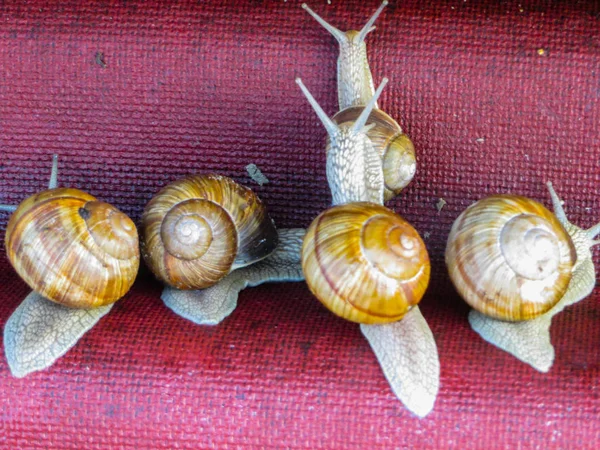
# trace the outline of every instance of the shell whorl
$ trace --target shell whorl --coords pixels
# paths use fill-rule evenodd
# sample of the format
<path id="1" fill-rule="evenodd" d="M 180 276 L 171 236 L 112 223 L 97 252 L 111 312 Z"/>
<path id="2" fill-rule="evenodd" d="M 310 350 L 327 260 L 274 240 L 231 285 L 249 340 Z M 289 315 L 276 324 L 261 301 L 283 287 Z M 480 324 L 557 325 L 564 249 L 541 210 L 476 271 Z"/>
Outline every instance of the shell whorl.
<path id="1" fill-rule="evenodd" d="M 239 185 L 229 178 L 215 175 L 188 177 L 174 182 L 162 189 L 147 205 L 142 218 L 143 228 L 143 256 L 149 267 L 160 280 L 179 289 L 200 289 L 213 285 L 232 270 L 249 264 L 268 256 L 277 245 L 277 233 L 273 223 L 260 199 L 249 189 Z"/>
<path id="2" fill-rule="evenodd" d="M 320 214 L 309 227 L 303 244 L 302 255 L 302 264 L 308 286 L 316 297 L 335 314 L 348 320 L 361 323 L 385 323 L 400 320 L 422 297 L 429 281 L 430 269 L 429 258 L 424 244 L 415 229 L 402 218 L 383 206 L 370 203 L 363 202 L 336 206 Z"/>
<path id="3" fill-rule="evenodd" d="M 496 195 L 481 200 L 467 208 L 456 220 L 451 230 L 446 251 L 446 260 L 451 280 L 465 301 L 482 313 L 498 319 L 511 321 L 528 320 L 546 312 L 560 300 L 568 288 L 576 258 L 576 251 L 570 236 L 554 215 L 541 204 L 525 197 L 510 195 Z"/>
<path id="4" fill-rule="evenodd" d="M 139 266 L 139 249 L 137 229 L 131 219 L 111 205 L 98 201 L 92 196 L 76 189 L 60 188 L 46 191 L 32 196 L 22 202 L 9 221 L 6 233 L 6 247 L 8 256 L 14 268 L 32 289 L 48 299 L 67 306 L 79 308 L 91 308 L 113 303 L 125 295 L 135 280 Z"/>
<path id="5" fill-rule="evenodd" d="M 379 109 L 373 109 L 366 122 L 367 130 L 366 134 L 382 160 L 383 174 L 385 184 L 384 189 L 384 200 L 387 201 L 400 193 L 412 180 L 416 171 L 416 159 L 414 147 L 409 138 L 405 135 L 397 122 L 387 114 Z M 360 115 L 365 107 L 359 106 L 344 109 L 333 116 L 332 120 L 339 125 L 353 123 Z M 331 139 L 327 137 L 327 153 L 331 147 Z"/>

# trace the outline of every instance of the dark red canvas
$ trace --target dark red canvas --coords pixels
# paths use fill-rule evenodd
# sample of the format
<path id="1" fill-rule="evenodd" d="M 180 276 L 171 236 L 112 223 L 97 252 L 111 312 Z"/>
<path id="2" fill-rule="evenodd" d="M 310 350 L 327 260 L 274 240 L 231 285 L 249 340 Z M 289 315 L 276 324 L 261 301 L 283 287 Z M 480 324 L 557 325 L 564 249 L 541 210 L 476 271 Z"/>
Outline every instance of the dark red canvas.
<path id="1" fill-rule="evenodd" d="M 267 285 L 243 291 L 236 311 L 217 327 L 199 327 L 173 314 L 160 300 L 161 285 L 143 269 L 131 292 L 54 367 L 19 380 L 11 377 L 2 351 L 0 362 L 0 447 L 5 448 L 535 448 L 600 448 L 600 290 L 556 317 L 551 330 L 557 358 L 549 374 L 541 374 L 480 339 L 467 324 L 468 309 L 449 283 L 442 257 L 452 221 L 472 202 L 491 193 L 520 193 L 550 205 L 544 181 L 552 180 L 573 222 L 587 228 L 600 219 L 600 7 L 597 2 L 393 1 L 377 21 L 377 30 L 367 37 L 371 69 L 377 84 L 385 75 L 391 79 L 378 104 L 398 121 L 414 142 L 420 164 L 413 184 L 388 205 L 416 226 L 425 239 L 432 261 L 432 281 L 421 307 L 437 341 L 441 365 L 441 388 L 433 413 L 419 421 L 393 395 L 372 352 L 356 325 L 334 317 L 315 300 L 304 283 Z M 324 130 L 293 80 L 299 75 L 328 114 L 336 112 L 336 42 L 294 1 L 140 2 L 2 2 L 0 6 L 0 203 L 15 203 L 46 186 L 51 154 L 59 154 L 60 185 L 81 188 L 125 211 L 138 223 L 145 203 L 165 184 L 190 173 L 219 172 L 253 188 L 262 197 L 278 227 L 305 227 L 331 203 L 325 175 Z M 360 28 L 377 7 L 379 1 L 311 1 L 312 8 L 340 29 Z M 12 270 L 2 249 L 0 256 L 0 326 L 30 291 Z M 252 182 L 244 168 L 254 162 L 271 181 L 262 187 Z M 4 236 L 8 215 L 0 212 L 0 238 Z M 439 212 L 436 205 L 441 197 L 447 203 Z"/>

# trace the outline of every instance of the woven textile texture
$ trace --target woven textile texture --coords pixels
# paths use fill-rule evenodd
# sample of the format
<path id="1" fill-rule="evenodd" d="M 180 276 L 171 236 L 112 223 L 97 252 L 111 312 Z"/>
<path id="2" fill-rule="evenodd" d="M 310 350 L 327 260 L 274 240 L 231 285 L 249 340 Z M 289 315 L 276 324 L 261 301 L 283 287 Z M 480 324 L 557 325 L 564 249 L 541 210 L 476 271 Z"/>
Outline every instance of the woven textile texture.
<path id="1" fill-rule="evenodd" d="M 55 366 L 19 380 L 12 378 L 0 347 L 0 448 L 307 448 L 600 448 L 600 290 L 556 317 L 551 331 L 558 358 L 550 372 L 542 375 L 480 339 L 467 324 L 468 309 L 449 283 L 442 257 L 452 221 L 472 202 L 491 193 L 520 193 L 550 205 L 544 181 L 552 180 L 573 222 L 587 228 L 600 219 L 600 7 L 597 1 L 413 1 L 391 2 L 367 39 L 370 63 L 376 84 L 385 76 L 391 78 L 378 104 L 398 121 L 414 142 L 419 166 L 414 182 L 390 206 L 412 223 L 425 238 L 432 261 L 432 281 L 421 308 L 437 340 L 441 364 L 441 388 L 434 411 L 422 421 L 411 415 L 393 395 L 368 344 L 356 325 L 334 317 L 313 298 L 304 283 L 267 285 L 243 291 L 237 310 L 218 327 L 199 327 L 176 316 L 161 303 L 161 285 L 143 269 L 132 291 Z M 145 203 L 165 184 L 190 173 L 218 172 L 249 186 L 262 197 L 278 227 L 305 227 L 331 203 L 325 175 L 324 129 L 293 80 L 299 75 L 328 114 L 336 112 L 336 42 L 294 0 L 170 2 L 148 1 L 7 1 L 0 3 L 0 203 L 16 203 L 45 186 L 53 153 L 59 154 L 60 185 L 81 188 L 125 211 L 138 223 Z M 379 1 L 313 0 L 309 6 L 343 30 L 362 27 Z M 0 327 L 29 291 L 0 250 Z M 254 162 L 271 181 L 261 187 L 250 179 L 244 168 Z M 0 212 L 0 239 L 4 237 L 8 215 Z M 435 206 L 442 197 L 447 204 L 439 211 Z"/>

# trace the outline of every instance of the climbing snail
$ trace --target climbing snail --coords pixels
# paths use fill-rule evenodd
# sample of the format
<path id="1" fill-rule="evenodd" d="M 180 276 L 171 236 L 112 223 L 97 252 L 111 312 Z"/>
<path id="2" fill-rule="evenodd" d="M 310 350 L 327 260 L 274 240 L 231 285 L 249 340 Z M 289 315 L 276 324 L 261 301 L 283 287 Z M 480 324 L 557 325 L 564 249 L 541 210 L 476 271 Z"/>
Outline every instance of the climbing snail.
<path id="1" fill-rule="evenodd" d="M 397 322 L 420 301 L 428 285 L 430 273 L 430 262 L 424 243 L 415 229 L 401 217 L 383 206 L 365 202 L 359 202 L 336 206 L 320 214 L 309 227 L 302 247 L 302 265 L 310 291 L 328 308 L 337 315 L 351 321 L 368 324 Z"/>
<path id="2" fill-rule="evenodd" d="M 416 171 L 416 160 L 414 147 L 410 139 L 404 134 L 396 121 L 380 109 L 373 109 L 365 123 L 365 134 L 380 157 L 383 172 L 384 186 L 384 201 L 388 201 L 400 193 L 412 180 Z M 366 107 L 350 107 L 335 114 L 331 119 L 338 127 L 351 126 L 356 123 Z M 327 137 L 326 152 L 330 151 L 332 147 L 331 137 Z"/>
<path id="3" fill-rule="evenodd" d="M 30 196 L 18 206 L 8 222 L 5 240 L 8 259 L 22 279 L 34 290 L 46 298 L 69 307 L 82 308 L 92 308 L 113 303 L 121 298 L 128 292 L 136 277 L 139 265 L 139 247 L 137 230 L 131 219 L 114 207 L 80 190 L 68 188 L 55 188 Z"/>
<path id="4" fill-rule="evenodd" d="M 416 158 L 413 144 L 393 118 L 378 108 L 377 101 L 382 90 L 375 91 L 367 57 L 365 38 L 368 33 L 374 29 L 373 24 L 388 2 L 384 1 L 365 26 L 359 31 L 352 30 L 345 33 L 328 24 L 305 4 L 303 6 L 313 17 L 337 39 L 340 45 L 340 54 L 338 60 L 338 94 L 340 111 L 330 119 L 326 116 L 307 90 L 299 83 L 304 93 L 324 124 L 328 134 L 326 152 L 345 153 L 350 149 L 354 154 L 362 153 L 366 164 L 373 165 L 369 170 L 379 172 L 384 181 L 383 201 L 390 200 L 409 184 L 416 172 Z M 354 138 L 343 132 L 347 129 L 353 130 Z M 381 204 L 381 200 L 377 197 L 370 200 Z M 383 87 L 388 79 L 383 79 Z"/>
<path id="5" fill-rule="evenodd" d="M 354 106 L 364 106 L 372 99 L 375 90 L 371 73 L 368 62 L 365 39 L 368 33 L 376 28 L 372 25 L 389 2 L 385 0 L 360 31 L 352 30 L 344 32 L 332 26 L 313 11 L 305 3 L 301 6 L 337 40 L 340 46 L 340 52 L 337 64 L 339 110 Z"/>
<path id="6" fill-rule="evenodd" d="M 555 215 L 538 202 L 516 195 L 496 195 L 481 200 L 467 208 L 456 220 L 449 235 L 446 253 L 446 262 L 451 279 L 459 293 L 471 307 L 488 316 L 505 321 L 517 321 L 533 319 L 547 312 L 566 296 L 583 298 L 586 294 L 577 292 L 583 287 L 581 283 L 572 282 L 576 267 L 591 267 L 592 272 L 588 278 L 594 279 L 593 265 L 583 264 L 586 260 L 591 262 L 590 247 L 597 243 L 592 239 L 600 230 L 598 226 L 586 231 L 569 223 L 556 194 L 549 183 L 549 189 L 554 203 Z"/>
<path id="7" fill-rule="evenodd" d="M 17 308 L 4 326 L 4 348 L 11 373 L 18 378 L 35 371 L 47 368 L 63 355 L 112 308 L 113 304 L 127 293 L 136 278 L 140 260 L 137 229 L 131 219 L 114 207 L 80 190 L 69 188 L 57 188 L 58 164 L 54 155 L 48 190 L 27 198 L 17 207 L 0 204 L 0 210 L 14 212 L 8 223 L 5 236 L 7 256 L 16 271 L 33 290 Z"/>
<path id="8" fill-rule="evenodd" d="M 304 9 L 335 36 L 341 46 L 338 64 L 338 95 L 340 111 L 330 119 L 300 80 L 296 81 L 328 133 L 326 171 L 334 207 L 318 216 L 308 230 L 302 248 L 302 265 L 308 286 L 316 297 L 335 314 L 360 324 L 361 331 L 370 344 L 395 395 L 417 416 L 424 417 L 432 410 L 439 388 L 440 364 L 434 337 L 417 304 L 423 295 L 429 280 L 430 269 L 428 255 L 422 240 L 409 224 L 382 205 L 406 186 L 415 175 L 416 163 L 414 148 L 397 123 L 377 107 L 377 101 L 388 80 L 384 78 L 375 91 L 367 59 L 365 37 L 387 3 L 385 0 L 362 30 L 344 33 L 332 27 L 303 4 Z"/>
<path id="9" fill-rule="evenodd" d="M 178 289 L 202 289 L 213 285 L 233 270 L 246 266 L 267 257 L 277 246 L 277 232 L 261 200 L 250 190 L 225 177 L 216 175 L 189 176 L 163 188 L 146 206 L 142 219 L 142 254 L 148 266 L 161 281 Z"/>
<path id="10" fill-rule="evenodd" d="M 388 81 L 385 77 L 366 107 L 352 107 L 340 112 L 330 119 L 298 77 L 296 81 L 326 129 L 328 134 L 326 147 L 327 157 L 327 177 L 332 193 L 334 204 L 342 203 L 342 197 L 348 201 L 360 201 L 366 199 L 372 202 L 381 204 L 401 191 L 412 179 L 415 173 L 416 163 L 414 157 L 414 149 L 410 141 L 390 117 L 380 110 L 374 110 L 376 102 Z M 365 179 L 364 183 L 352 184 L 350 180 Z M 348 193 L 342 193 L 339 189 L 348 189 Z"/>

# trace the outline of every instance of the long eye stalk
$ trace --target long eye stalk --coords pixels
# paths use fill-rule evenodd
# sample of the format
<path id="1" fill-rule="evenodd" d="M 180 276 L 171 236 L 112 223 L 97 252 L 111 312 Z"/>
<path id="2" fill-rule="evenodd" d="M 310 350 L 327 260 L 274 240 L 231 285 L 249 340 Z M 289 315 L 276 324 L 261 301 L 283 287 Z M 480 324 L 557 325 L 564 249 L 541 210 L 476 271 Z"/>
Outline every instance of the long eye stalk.
<path id="1" fill-rule="evenodd" d="M 315 99 L 302 82 L 301 78 L 296 78 L 296 82 L 302 91 L 326 129 L 328 134 L 329 134 L 330 138 L 334 137 L 338 131 L 338 127 L 328 116 L 323 110 Z"/>
<path id="2" fill-rule="evenodd" d="M 388 78 L 383 78 L 381 83 L 372 97 L 354 124 L 352 128 L 353 133 L 357 133 L 361 132 L 365 125 L 367 121 L 369 116 L 377 103 L 377 101 L 383 90 L 389 81 Z"/>
<path id="3" fill-rule="evenodd" d="M 384 0 L 380 6 L 369 20 L 361 30 L 357 38 L 358 42 L 363 42 L 367 34 L 375 29 L 373 26 L 373 24 L 378 17 L 386 6 L 387 6 L 388 2 L 387 0 Z"/>
<path id="4" fill-rule="evenodd" d="M 341 44 L 347 41 L 346 34 L 340 30 L 332 26 L 323 19 L 317 14 L 304 2 L 301 7 L 306 10 L 313 18 L 335 37 L 337 41 Z"/>

